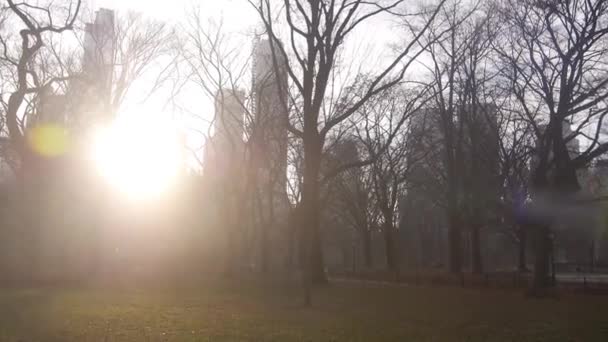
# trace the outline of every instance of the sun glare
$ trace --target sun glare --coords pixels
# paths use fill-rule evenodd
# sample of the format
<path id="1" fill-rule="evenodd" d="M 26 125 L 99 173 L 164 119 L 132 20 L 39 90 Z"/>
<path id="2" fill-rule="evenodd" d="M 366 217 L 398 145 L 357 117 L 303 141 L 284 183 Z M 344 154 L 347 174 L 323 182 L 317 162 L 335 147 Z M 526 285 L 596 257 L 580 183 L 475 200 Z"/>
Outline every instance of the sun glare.
<path id="1" fill-rule="evenodd" d="M 166 191 L 175 183 L 181 162 L 181 149 L 176 131 L 169 120 L 163 120 L 158 117 L 147 117 L 135 116 L 117 120 L 111 126 L 98 128 L 94 135 L 93 144 L 93 160 L 97 169 L 102 177 L 113 187 L 124 195 L 130 198 L 147 198 L 154 197 Z"/>

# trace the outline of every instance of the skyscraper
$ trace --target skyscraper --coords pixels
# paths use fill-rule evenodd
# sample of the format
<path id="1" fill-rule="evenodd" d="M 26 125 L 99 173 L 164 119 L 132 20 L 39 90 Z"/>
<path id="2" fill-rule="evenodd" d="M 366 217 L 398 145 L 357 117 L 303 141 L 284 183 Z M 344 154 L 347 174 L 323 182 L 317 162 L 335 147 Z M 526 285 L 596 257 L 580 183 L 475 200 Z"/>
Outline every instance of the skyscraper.
<path id="1" fill-rule="evenodd" d="M 225 88 L 227 89 L 220 89 L 216 95 L 215 100 L 215 106 L 214 135 L 221 139 L 226 140 L 225 144 L 232 143 L 242 142 L 244 123 L 244 107 L 245 95 L 242 90 L 234 90 Z"/>
<path id="2" fill-rule="evenodd" d="M 234 176 L 233 173 L 242 167 L 245 159 L 244 153 L 245 149 L 243 139 L 244 100 L 245 96 L 243 92 L 239 90 L 225 89 L 220 89 L 216 95 L 215 100 L 215 108 L 214 133 L 207 145 L 205 153 L 206 173 L 214 180 L 224 179 L 230 182 L 235 181 L 229 177 Z"/>
<path id="3" fill-rule="evenodd" d="M 75 131 L 85 131 L 94 123 L 108 119 L 112 112 L 110 107 L 111 99 L 112 77 L 114 69 L 114 59 L 116 40 L 115 34 L 114 11 L 107 9 L 100 9 L 96 14 L 94 22 L 86 24 L 83 45 L 82 68 L 79 75 L 69 81 L 68 88 L 64 94 L 49 87 L 40 94 L 40 100 L 37 110 L 37 115 L 28 121 L 28 126 L 32 126 L 40 123 L 53 124 Z"/>
<path id="4" fill-rule="evenodd" d="M 78 91 L 80 95 L 75 105 L 77 117 L 73 118 L 77 126 L 86 127 L 97 122 L 110 120 L 113 116 L 111 105 L 112 87 L 116 47 L 116 40 L 115 17 L 114 11 L 102 8 L 96 12 L 95 19 L 92 23 L 86 23 L 83 47 L 82 73 L 80 79 L 72 84 L 72 91 Z"/>
<path id="5" fill-rule="evenodd" d="M 94 23 L 87 23 L 85 29 L 83 64 L 83 72 L 87 78 L 94 80 L 96 90 L 103 96 L 109 96 L 112 79 L 116 39 L 115 38 L 115 20 L 114 11 L 102 8 L 96 12 Z"/>
<path id="6" fill-rule="evenodd" d="M 253 50 L 252 83 L 253 99 L 253 119 L 250 126 L 253 168 L 255 179 L 254 189 L 258 198 L 256 214 L 253 219 L 259 238 L 260 244 L 257 252 L 260 257 L 261 269 L 279 266 L 287 256 L 287 250 L 277 246 L 287 246 L 290 234 L 287 228 L 287 215 L 289 210 L 287 194 L 287 156 L 288 136 L 286 124 L 288 119 L 287 103 L 288 99 L 288 81 L 286 71 L 286 61 L 278 50 L 274 50 L 270 40 L 263 39 L 254 41 Z M 268 257 L 269 246 L 273 246 L 273 258 Z"/>
<path id="7" fill-rule="evenodd" d="M 264 39 L 254 42 L 253 78 L 254 104 L 254 121 L 252 134 L 254 141 L 254 156 L 263 176 L 274 179 L 275 185 L 275 191 L 281 195 L 285 193 L 287 168 L 287 134 L 286 123 L 288 119 L 287 102 L 288 81 L 286 71 L 286 62 L 280 52 L 276 50 L 274 54 L 270 40 Z M 275 62 L 278 70 L 275 70 Z"/>

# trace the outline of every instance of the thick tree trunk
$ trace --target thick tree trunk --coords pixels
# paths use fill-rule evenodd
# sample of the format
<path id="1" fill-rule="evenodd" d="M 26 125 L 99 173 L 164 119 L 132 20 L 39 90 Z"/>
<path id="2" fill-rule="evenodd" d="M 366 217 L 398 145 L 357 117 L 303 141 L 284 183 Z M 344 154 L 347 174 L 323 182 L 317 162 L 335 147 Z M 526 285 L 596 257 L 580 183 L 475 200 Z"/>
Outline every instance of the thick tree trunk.
<path id="1" fill-rule="evenodd" d="M 261 272 L 265 274 L 269 269 L 269 259 L 270 247 L 268 239 L 269 232 L 267 231 L 270 229 L 274 231 L 275 224 L 274 211 L 274 206 L 273 185 L 275 185 L 271 183 L 266 186 L 267 196 L 267 203 L 266 203 L 268 212 L 268 217 L 266 220 L 262 220 L 262 224 L 260 226 L 261 232 L 260 238 L 260 242 Z"/>
<path id="2" fill-rule="evenodd" d="M 25 148 L 20 154 L 21 163 L 17 175 L 17 181 L 19 184 L 21 200 L 20 207 L 21 205 L 20 214 L 26 233 L 25 243 L 23 247 L 27 247 L 24 253 L 24 257 L 27 261 L 28 270 L 19 275 L 21 277 L 26 276 L 31 281 L 37 281 L 41 280 L 42 263 L 43 259 L 42 255 L 44 246 L 41 234 L 43 233 L 42 226 L 43 224 L 42 215 L 45 210 L 44 206 L 45 187 L 42 179 L 41 168 L 35 155 Z"/>
<path id="3" fill-rule="evenodd" d="M 312 233 L 311 260 L 311 270 L 312 280 L 313 284 L 325 284 L 328 282 L 327 277 L 325 271 L 323 257 L 322 246 L 319 228 L 319 220 L 317 217 L 316 221 L 317 223 L 311 227 Z"/>
<path id="4" fill-rule="evenodd" d="M 304 160 L 304 174 L 302 187 L 301 208 L 301 224 L 304 252 L 304 272 L 305 304 L 309 305 L 311 300 L 310 295 L 312 284 L 326 284 L 327 280 L 324 267 L 320 231 L 320 190 L 319 177 L 322 147 L 320 139 L 317 135 L 307 132 L 310 136 L 304 140 L 305 157 Z"/>
<path id="5" fill-rule="evenodd" d="M 297 229 L 297 221 L 295 212 L 296 208 L 291 213 L 288 219 L 288 223 L 287 227 L 288 231 L 288 241 L 287 260 L 287 264 L 288 270 L 293 270 L 297 265 L 298 267 L 300 262 L 296 263 L 296 254 L 297 238 L 296 240 L 298 230 Z"/>
<path id="6" fill-rule="evenodd" d="M 472 226 L 471 235 L 471 251 L 472 273 L 475 274 L 482 274 L 483 272 L 481 251 L 480 232 L 480 225 L 476 224 Z"/>
<path id="7" fill-rule="evenodd" d="M 526 248 L 527 246 L 527 234 L 523 226 L 521 226 L 518 230 L 518 270 L 521 272 L 527 272 Z"/>
<path id="8" fill-rule="evenodd" d="M 546 197 L 544 198 L 541 195 L 540 200 L 549 201 L 560 206 L 567 206 L 571 204 L 571 196 L 577 192 L 580 188 L 575 170 L 570 163 L 568 151 L 562 135 L 562 123 L 558 121 L 554 125 L 552 133 L 553 143 L 553 149 L 555 164 L 552 187 L 546 181 L 548 171 L 535 175 L 535 182 L 536 188 L 542 191 L 550 190 L 549 193 L 540 193 Z M 537 222 L 535 232 L 535 265 L 532 294 L 542 296 L 550 288 L 554 285 L 550 273 L 550 261 L 552 250 L 552 240 L 550 234 L 553 218 L 544 222 Z"/>
<path id="9" fill-rule="evenodd" d="M 462 269 L 462 237 L 458 218 L 458 214 L 452 208 L 449 218 L 448 236 L 449 258 L 449 266 L 450 272 L 455 273 L 460 273 Z"/>
<path id="10" fill-rule="evenodd" d="M 385 243 L 385 250 L 387 267 L 390 271 L 395 272 L 397 271 L 397 263 L 395 253 L 395 247 L 394 234 L 393 232 L 394 228 L 390 222 L 385 222 L 383 226 L 383 232 Z"/>
<path id="11" fill-rule="evenodd" d="M 268 248 L 269 250 L 268 241 L 268 234 L 267 232 L 268 228 L 265 224 L 261 224 L 260 227 L 261 231 L 260 234 L 260 270 L 263 274 L 268 272 Z"/>
<path id="12" fill-rule="evenodd" d="M 362 233 L 362 241 L 365 266 L 368 269 L 372 267 L 372 262 L 373 262 L 372 258 L 371 241 L 371 233 L 369 229 L 365 229 Z"/>
<path id="13" fill-rule="evenodd" d="M 552 286 L 550 274 L 550 254 L 551 250 L 550 229 L 548 225 L 537 225 L 535 228 L 535 263 L 533 285 L 533 294 L 541 296 L 544 291 Z"/>

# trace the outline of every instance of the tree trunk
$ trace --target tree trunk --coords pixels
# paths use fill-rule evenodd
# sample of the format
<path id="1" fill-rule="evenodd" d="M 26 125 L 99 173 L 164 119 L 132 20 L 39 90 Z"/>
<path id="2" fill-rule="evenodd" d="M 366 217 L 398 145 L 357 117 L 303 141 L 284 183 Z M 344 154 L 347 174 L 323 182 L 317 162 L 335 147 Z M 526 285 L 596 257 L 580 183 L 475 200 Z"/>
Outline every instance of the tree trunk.
<path id="1" fill-rule="evenodd" d="M 261 230 L 260 235 L 261 233 L 260 240 L 260 269 L 263 274 L 264 272 L 264 274 L 268 272 L 268 250 L 269 248 L 267 238 L 268 235 L 267 230 L 268 228 L 266 224 L 261 224 L 260 227 Z"/>
<path id="2" fill-rule="evenodd" d="M 544 190 L 552 190 L 549 194 L 544 193 L 545 201 L 551 201 L 559 206 L 563 205 L 567 206 L 571 204 L 570 199 L 572 194 L 576 193 L 580 188 L 575 170 L 571 165 L 567 147 L 562 135 L 562 122 L 557 120 L 552 127 L 553 149 L 555 165 L 552 187 L 546 182 L 547 170 L 540 170 L 545 172 L 536 174 L 534 181 L 537 189 Z M 542 296 L 555 283 L 551 280 L 550 271 L 550 260 L 552 249 L 552 241 L 550 236 L 551 220 L 537 223 L 535 245 L 535 265 L 532 294 Z"/>
<path id="3" fill-rule="evenodd" d="M 391 222 L 385 222 L 383 232 L 385 243 L 385 249 L 387 268 L 392 272 L 397 272 L 397 265 L 395 253 L 395 248 L 394 235 L 393 231 L 394 229 Z"/>
<path id="4" fill-rule="evenodd" d="M 311 270 L 312 280 L 313 284 L 325 284 L 328 282 L 324 266 L 322 247 L 319 228 L 318 219 L 317 220 L 317 224 L 312 226 L 312 232 L 311 261 Z"/>
<path id="5" fill-rule="evenodd" d="M 293 209 L 288 219 L 288 223 L 287 227 L 288 231 L 288 241 L 287 260 L 287 264 L 288 270 L 293 270 L 297 265 L 298 267 L 300 262 L 296 263 L 296 249 L 297 243 L 296 239 L 297 233 L 297 220 L 295 216 L 295 211 L 298 209 Z"/>
<path id="6" fill-rule="evenodd" d="M 460 273 L 462 269 L 462 238 L 459 224 L 458 215 L 454 208 L 450 210 L 448 233 L 449 261 L 450 272 L 455 273 Z"/>
<path id="7" fill-rule="evenodd" d="M 274 203 L 273 188 L 274 184 L 271 182 L 266 186 L 267 196 L 267 201 L 266 205 L 269 207 L 263 208 L 262 212 L 266 209 L 268 210 L 268 216 L 267 220 L 262 220 L 262 224 L 260 226 L 261 231 L 260 242 L 261 272 L 265 274 L 268 272 L 269 266 L 269 257 L 270 247 L 268 241 L 268 231 L 270 228 L 273 232 L 275 226 L 274 209 Z"/>
<path id="8" fill-rule="evenodd" d="M 593 240 L 591 241 L 590 252 L 590 266 L 589 264 L 590 273 L 594 273 L 595 271 L 595 240 Z"/>
<path id="9" fill-rule="evenodd" d="M 365 267 L 369 269 L 370 268 L 372 267 L 372 260 L 371 239 L 371 233 L 369 229 L 365 229 L 362 233 L 362 239 L 363 251 L 365 263 Z"/>
<path id="10" fill-rule="evenodd" d="M 537 225 L 535 228 L 535 263 L 533 285 L 533 294 L 541 296 L 543 291 L 551 287 L 552 284 L 549 272 L 550 270 L 550 254 L 551 248 L 550 233 L 550 229 L 548 225 Z"/>
<path id="11" fill-rule="evenodd" d="M 518 230 L 518 270 L 521 272 L 527 272 L 526 248 L 527 242 L 527 234 L 523 226 L 520 226 Z"/>
<path id="12" fill-rule="evenodd" d="M 481 227 L 477 224 L 472 226 L 471 235 L 471 250 L 472 272 L 474 274 L 482 274 L 483 272 L 481 251 L 480 232 Z"/>
<path id="13" fill-rule="evenodd" d="M 304 165 L 304 174 L 302 188 L 301 205 L 302 213 L 300 222 L 302 231 L 304 253 L 304 262 L 305 304 L 310 305 L 310 293 L 312 284 L 323 284 L 328 282 L 324 270 L 323 258 L 320 234 L 320 190 L 319 177 L 322 146 L 319 136 L 308 132 L 306 133 L 313 135 L 304 140 L 304 148 L 305 152 Z"/>

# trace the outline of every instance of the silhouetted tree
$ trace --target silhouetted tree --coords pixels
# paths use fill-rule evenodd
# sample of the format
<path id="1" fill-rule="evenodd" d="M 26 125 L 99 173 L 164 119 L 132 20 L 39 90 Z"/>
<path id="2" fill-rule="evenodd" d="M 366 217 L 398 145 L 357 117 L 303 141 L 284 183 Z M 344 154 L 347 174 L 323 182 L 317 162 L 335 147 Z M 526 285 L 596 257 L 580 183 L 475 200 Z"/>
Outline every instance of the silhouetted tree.
<path id="1" fill-rule="evenodd" d="M 505 23 L 504 34 L 497 47 L 503 64 L 503 76 L 511 86 L 513 95 L 519 103 L 523 121 L 527 120 L 533 127 L 536 136 L 535 157 L 531 173 L 531 196 L 533 205 L 555 207 L 569 204 L 580 188 L 576 170 L 586 166 L 592 160 L 608 151 L 608 143 L 604 142 L 600 134 L 602 123 L 608 111 L 604 104 L 608 94 L 608 76 L 606 69 L 608 3 L 603 0 L 582 1 L 523 1 L 504 3 L 501 9 L 501 19 Z M 555 216 L 536 215 L 532 219 L 535 233 L 535 267 L 532 293 L 541 295 L 552 283 L 549 276 L 549 255 L 552 248 L 551 229 Z M 586 140 L 586 148 L 577 155 L 572 155 L 568 148 L 569 142 L 577 138 Z M 572 133 L 565 134 L 572 125 Z"/>
<path id="2" fill-rule="evenodd" d="M 270 39 L 275 69 L 279 71 L 279 58 L 287 61 L 285 68 L 289 77 L 301 102 L 301 116 L 297 122 L 291 122 L 286 118 L 286 127 L 293 134 L 302 140 L 304 151 L 304 167 L 301 206 L 302 219 L 300 223 L 306 232 L 305 247 L 308 251 L 307 264 L 305 268 L 307 288 L 311 282 L 325 282 L 319 229 L 320 219 L 320 180 L 321 158 L 326 136 L 333 128 L 350 117 L 369 100 L 401 81 L 412 62 L 420 53 L 417 48 L 418 40 L 431 23 L 440 6 L 430 8 L 431 15 L 414 34 L 393 59 L 374 76 L 360 96 L 339 102 L 331 107 L 327 97 L 332 95 L 328 87 L 331 83 L 332 75 L 336 75 L 340 68 L 342 59 L 340 53 L 345 43 L 362 25 L 374 18 L 397 11 L 404 1 L 333 1 L 329 2 L 317 0 L 309 1 L 281 1 L 281 9 L 276 9 L 270 0 L 249 1 L 258 12 Z M 310 302 L 310 291 L 306 290 L 306 303 Z M 283 28 L 287 31 L 285 36 L 281 36 Z M 324 111 L 327 107 L 332 110 Z"/>

